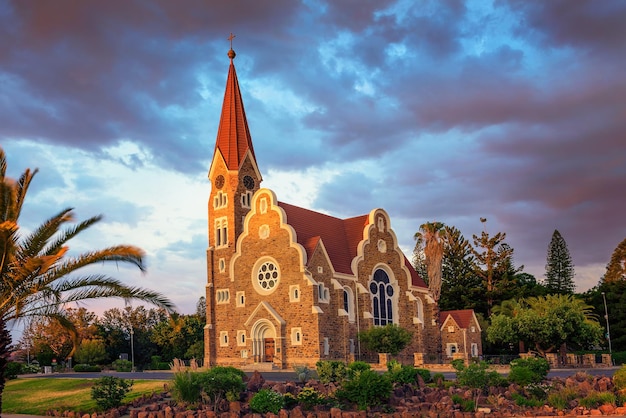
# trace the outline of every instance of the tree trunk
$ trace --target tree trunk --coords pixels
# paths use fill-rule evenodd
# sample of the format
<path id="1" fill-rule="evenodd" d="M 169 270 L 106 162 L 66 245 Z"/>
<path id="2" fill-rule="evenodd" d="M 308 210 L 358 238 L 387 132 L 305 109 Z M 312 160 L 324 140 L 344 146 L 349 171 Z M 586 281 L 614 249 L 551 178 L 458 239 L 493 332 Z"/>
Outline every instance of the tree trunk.
<path id="1" fill-rule="evenodd" d="M 2 395 L 4 390 L 5 382 L 5 374 L 6 368 L 8 361 L 9 351 L 9 347 L 11 343 L 11 336 L 6 327 L 6 323 L 0 315 L 0 418 L 2 413 Z"/>

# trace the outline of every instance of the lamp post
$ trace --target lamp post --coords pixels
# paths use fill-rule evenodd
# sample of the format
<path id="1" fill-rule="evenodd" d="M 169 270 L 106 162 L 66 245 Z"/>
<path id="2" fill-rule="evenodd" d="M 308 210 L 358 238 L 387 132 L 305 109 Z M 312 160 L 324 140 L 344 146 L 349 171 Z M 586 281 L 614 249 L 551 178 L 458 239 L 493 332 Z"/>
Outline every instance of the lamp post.
<path id="1" fill-rule="evenodd" d="M 611 341 L 610 334 L 609 321 L 607 305 L 606 301 L 605 292 L 602 292 L 603 299 L 605 311 L 605 316 L 607 331 L 606 335 L 608 342 L 609 349 L 609 353 L 612 354 Z"/>
<path id="2" fill-rule="evenodd" d="M 135 371 L 134 360 L 134 331 L 131 325 L 130 332 L 131 352 L 131 371 L 133 372 Z"/>

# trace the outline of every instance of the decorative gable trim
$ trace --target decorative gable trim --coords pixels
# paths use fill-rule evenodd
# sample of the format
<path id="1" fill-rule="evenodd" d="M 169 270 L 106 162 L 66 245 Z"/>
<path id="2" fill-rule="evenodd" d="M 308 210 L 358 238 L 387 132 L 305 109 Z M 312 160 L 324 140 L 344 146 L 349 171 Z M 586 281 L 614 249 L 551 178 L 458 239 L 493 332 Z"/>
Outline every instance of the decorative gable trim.
<path id="1" fill-rule="evenodd" d="M 264 301 L 260 303 L 250 315 L 244 324 L 247 327 L 251 326 L 256 316 L 261 313 L 263 309 L 278 323 L 279 323 L 283 326 L 287 323 L 276 311 L 268 302 Z"/>
<path id="2" fill-rule="evenodd" d="M 260 215 L 257 210 L 260 199 L 266 198 L 270 206 L 266 210 L 277 212 L 280 218 L 280 228 L 285 230 L 289 233 L 290 247 L 296 249 L 300 257 L 300 271 L 304 274 L 307 261 L 307 256 L 306 251 L 303 246 L 298 243 L 296 233 L 292 226 L 287 223 L 285 211 L 277 204 L 277 199 L 275 194 L 271 189 L 260 188 L 253 196 L 250 210 L 244 219 L 243 231 L 237 240 L 235 253 L 231 259 L 229 273 L 231 282 L 235 281 L 235 263 L 242 254 L 242 245 L 245 239 L 251 234 L 256 234 L 258 231 L 250 231 L 249 227 L 250 221 L 253 217 Z"/>

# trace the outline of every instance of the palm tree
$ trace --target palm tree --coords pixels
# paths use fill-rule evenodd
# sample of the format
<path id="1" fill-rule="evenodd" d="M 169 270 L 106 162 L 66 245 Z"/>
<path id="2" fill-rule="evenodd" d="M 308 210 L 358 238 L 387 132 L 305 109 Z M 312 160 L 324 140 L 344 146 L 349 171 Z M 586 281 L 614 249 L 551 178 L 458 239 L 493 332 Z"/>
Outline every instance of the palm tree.
<path id="1" fill-rule="evenodd" d="M 70 227 L 65 226 L 74 220 L 73 209 L 65 209 L 46 221 L 33 231 L 23 236 L 19 235 L 19 218 L 30 183 L 38 170 L 26 169 L 17 181 L 6 177 L 7 162 L 4 150 L 0 147 L 0 415 L 2 408 L 2 395 L 5 381 L 3 377 L 11 339 L 7 329 L 8 322 L 29 318 L 42 317 L 57 321 L 72 331 L 74 327 L 65 314 L 64 306 L 69 303 L 92 299 L 115 297 L 127 300 L 136 299 L 151 303 L 173 313 L 173 304 L 168 298 L 156 292 L 141 288 L 130 287 L 111 277 L 101 274 L 72 274 L 84 267 L 104 262 L 127 263 L 145 271 L 143 249 L 127 245 L 114 246 L 69 257 L 67 242 L 101 220 L 103 216 L 95 216 Z"/>
<path id="2" fill-rule="evenodd" d="M 441 222 L 428 222 L 421 225 L 419 231 L 413 236 L 419 245 L 423 243 L 423 250 L 425 257 L 425 262 L 427 267 L 428 281 L 428 287 L 435 302 L 438 302 L 441 293 L 442 273 L 442 264 L 444 248 L 443 241 L 440 232 L 445 225 Z"/>

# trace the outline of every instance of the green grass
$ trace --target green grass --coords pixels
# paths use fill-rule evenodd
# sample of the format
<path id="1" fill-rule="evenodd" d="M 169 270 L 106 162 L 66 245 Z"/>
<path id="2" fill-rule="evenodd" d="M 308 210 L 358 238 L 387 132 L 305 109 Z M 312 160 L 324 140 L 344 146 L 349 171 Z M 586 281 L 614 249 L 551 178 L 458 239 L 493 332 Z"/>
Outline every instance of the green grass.
<path id="1" fill-rule="evenodd" d="M 47 410 L 57 410 L 61 411 L 70 410 L 78 412 L 91 413 L 97 411 L 96 402 L 91 399 L 91 387 L 94 381 L 93 379 L 34 378 L 28 378 L 8 381 L 3 393 L 2 408 L 2 413 L 45 415 Z M 132 391 L 125 397 L 124 402 L 128 402 L 143 395 L 162 391 L 164 383 L 169 383 L 169 381 L 150 380 L 135 380 Z"/>

